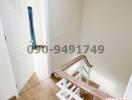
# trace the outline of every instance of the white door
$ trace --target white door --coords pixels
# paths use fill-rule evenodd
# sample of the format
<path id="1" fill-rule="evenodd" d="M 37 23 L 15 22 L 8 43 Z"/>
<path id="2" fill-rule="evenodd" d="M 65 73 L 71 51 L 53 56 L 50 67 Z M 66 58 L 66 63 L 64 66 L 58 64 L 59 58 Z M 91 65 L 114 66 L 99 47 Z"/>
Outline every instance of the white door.
<path id="1" fill-rule="evenodd" d="M 28 17 L 26 12 L 26 8 L 24 2 L 26 0 L 1 0 L 0 7 L 0 15 L 2 19 L 4 31 L 7 37 L 7 45 L 9 50 L 10 58 L 11 56 L 11 61 L 15 77 L 15 79 L 17 86 L 18 91 L 20 92 L 20 91 L 26 83 L 33 73 L 34 72 L 33 63 L 33 59 L 32 55 L 27 53 L 27 47 L 29 44 L 30 38 L 29 36 L 30 34 L 28 22 Z M 13 2 L 8 2 L 11 1 Z M 14 4 L 16 5 L 13 5 Z"/>
<path id="2" fill-rule="evenodd" d="M 1 19 L 0 21 L 0 100 L 6 100 L 13 96 L 17 94 L 16 86 L 13 74 L 11 65 L 9 56 L 6 41 L 5 43 L 4 33 L 2 28 Z"/>

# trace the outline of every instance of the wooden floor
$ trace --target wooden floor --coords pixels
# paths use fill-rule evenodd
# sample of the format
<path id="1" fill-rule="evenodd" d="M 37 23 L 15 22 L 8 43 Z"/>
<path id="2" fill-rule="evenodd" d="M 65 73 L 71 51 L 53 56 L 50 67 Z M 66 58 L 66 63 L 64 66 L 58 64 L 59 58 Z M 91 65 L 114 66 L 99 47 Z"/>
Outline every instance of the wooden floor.
<path id="1" fill-rule="evenodd" d="M 43 81 L 39 80 L 35 74 L 34 74 L 27 84 L 26 84 L 24 88 L 19 95 L 19 96 L 18 100 L 59 100 L 57 96 L 56 97 L 56 93 L 60 90 L 59 89 L 56 85 L 56 81 L 57 82 L 55 79 L 51 78 L 49 78 Z"/>
<path id="2" fill-rule="evenodd" d="M 56 94 L 59 90 L 59 89 L 56 85 L 56 83 L 61 79 L 57 78 L 54 77 L 50 78 L 49 78 L 45 80 L 40 80 L 37 76 L 36 74 L 33 74 L 29 81 L 27 83 L 22 90 L 19 95 L 19 96 L 18 100 L 59 100 L 59 99 L 56 95 Z M 81 97 L 85 100 L 93 100 L 93 96 L 89 94 L 85 93 L 81 93 Z M 91 84 L 88 84 L 98 89 L 99 87 L 99 85 L 90 81 L 89 83 Z M 96 99 L 99 100 L 101 99 Z"/>

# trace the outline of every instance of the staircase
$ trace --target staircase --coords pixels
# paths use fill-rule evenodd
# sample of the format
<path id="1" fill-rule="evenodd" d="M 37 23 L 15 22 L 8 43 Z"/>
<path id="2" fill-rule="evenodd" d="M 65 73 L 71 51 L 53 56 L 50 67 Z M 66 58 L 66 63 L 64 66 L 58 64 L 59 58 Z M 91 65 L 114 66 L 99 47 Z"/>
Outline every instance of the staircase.
<path id="1" fill-rule="evenodd" d="M 59 99 L 62 100 L 105 100 L 107 98 L 111 98 L 113 97 L 99 90 L 99 85 L 91 81 L 90 81 L 89 77 L 92 66 L 88 61 L 86 57 L 87 56 L 82 55 L 65 64 L 55 71 L 55 75 L 56 74 L 62 79 L 57 83 L 56 84 L 60 89 L 60 91 L 56 94 Z"/>

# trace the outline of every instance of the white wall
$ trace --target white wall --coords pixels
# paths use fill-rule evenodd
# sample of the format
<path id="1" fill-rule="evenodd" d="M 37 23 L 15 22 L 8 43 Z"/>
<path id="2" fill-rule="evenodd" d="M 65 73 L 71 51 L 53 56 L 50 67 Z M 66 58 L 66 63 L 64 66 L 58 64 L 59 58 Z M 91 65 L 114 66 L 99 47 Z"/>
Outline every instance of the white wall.
<path id="1" fill-rule="evenodd" d="M 105 49 L 104 53 L 100 55 L 95 55 L 91 53 L 88 54 L 88 59 L 93 66 L 93 70 L 90 77 L 94 81 L 101 85 L 101 90 L 105 91 L 114 96 L 123 96 L 130 74 L 132 71 L 132 61 L 131 63 L 132 56 L 132 52 L 131 54 L 132 48 L 131 44 L 132 40 L 131 38 L 132 36 L 132 32 L 131 28 L 132 24 L 132 1 L 130 0 L 49 0 L 49 21 L 50 37 L 51 47 L 52 47 L 56 44 L 79 44 L 94 45 L 98 45 L 100 44 L 104 45 Z M 69 60 L 70 60 L 76 55 L 68 55 L 61 53 L 56 55 L 53 53 L 51 53 L 52 63 L 52 67 L 56 68 L 63 64 Z"/>
<path id="2" fill-rule="evenodd" d="M 80 40 L 81 25 L 83 2 L 83 0 L 49 0 L 49 30 L 50 40 L 51 48 L 53 48 L 55 44 L 61 45 L 62 46 L 68 44 L 78 44 Z M 52 51 L 51 55 L 52 65 L 50 66 L 54 67 L 54 69 L 65 63 L 72 58 L 73 57 L 70 57 L 75 55 L 62 54 L 64 53 L 54 54 Z"/>
<path id="3" fill-rule="evenodd" d="M 15 77 L 15 80 L 17 84 L 17 88 L 19 92 L 23 87 L 27 81 L 31 76 L 34 71 L 33 66 L 33 59 L 32 55 L 27 53 L 27 46 L 29 45 L 30 37 L 29 27 L 28 23 L 27 8 L 26 8 L 24 0 L 0 0 L 0 15 L 2 19 L 3 23 L 4 30 L 7 37 L 7 44 L 9 49 L 9 53 L 11 58 L 11 61 Z"/>
<path id="4" fill-rule="evenodd" d="M 14 77 L 11 64 L 10 59 L 8 52 L 7 44 L 6 44 L 4 36 L 4 32 L 2 27 L 1 18 L 0 21 L 0 100 L 6 100 L 12 97 L 13 96 L 17 95 L 17 91 Z"/>
<path id="5" fill-rule="evenodd" d="M 132 38 L 132 28 L 131 30 L 132 22 L 132 1 L 130 0 L 84 0 L 83 20 L 81 38 L 81 42 L 82 44 L 91 45 L 96 45 L 103 44 L 105 48 L 104 53 L 99 55 L 95 55 L 91 53 L 88 54 L 88 58 L 93 66 L 93 70 L 91 74 L 91 79 L 100 84 L 101 85 L 101 89 L 105 91 L 114 96 L 123 96 L 127 82 L 132 71 L 132 61 L 131 63 L 132 55 L 132 47 L 131 45 L 132 41 L 131 36 Z"/>

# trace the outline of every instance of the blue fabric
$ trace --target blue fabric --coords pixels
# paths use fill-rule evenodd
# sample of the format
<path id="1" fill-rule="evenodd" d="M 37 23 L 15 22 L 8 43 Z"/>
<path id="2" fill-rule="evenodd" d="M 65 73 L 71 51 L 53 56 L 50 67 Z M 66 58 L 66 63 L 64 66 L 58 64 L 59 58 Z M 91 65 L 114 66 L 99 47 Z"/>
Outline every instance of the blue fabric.
<path id="1" fill-rule="evenodd" d="M 36 48 L 36 42 L 34 29 L 33 20 L 33 16 L 32 7 L 28 6 L 27 8 L 28 8 L 29 22 L 30 28 L 30 32 L 32 43 L 32 48 Z"/>

